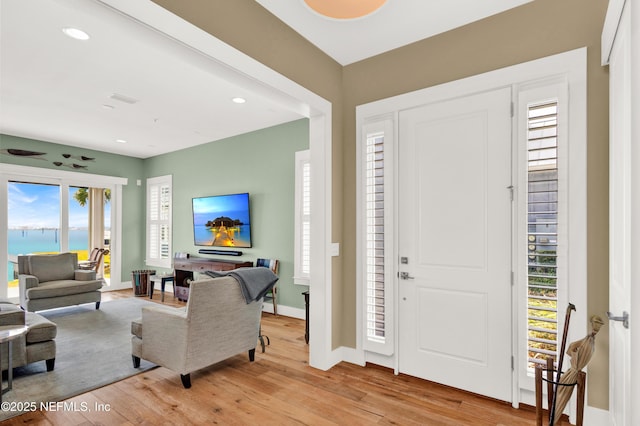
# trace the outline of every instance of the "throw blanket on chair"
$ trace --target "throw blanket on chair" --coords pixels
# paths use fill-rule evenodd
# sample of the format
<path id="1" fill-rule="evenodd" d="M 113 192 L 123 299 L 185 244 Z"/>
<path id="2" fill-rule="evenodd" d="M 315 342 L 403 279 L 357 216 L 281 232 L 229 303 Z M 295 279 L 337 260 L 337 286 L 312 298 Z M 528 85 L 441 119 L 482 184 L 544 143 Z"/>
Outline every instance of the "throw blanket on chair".
<path id="1" fill-rule="evenodd" d="M 280 278 L 268 268 L 260 267 L 249 267 L 226 271 L 207 271 L 206 274 L 212 277 L 230 276 L 236 279 L 240 285 L 241 290 L 247 304 L 253 301 L 257 301 L 264 297 L 268 291 L 270 291 L 277 281 Z"/>

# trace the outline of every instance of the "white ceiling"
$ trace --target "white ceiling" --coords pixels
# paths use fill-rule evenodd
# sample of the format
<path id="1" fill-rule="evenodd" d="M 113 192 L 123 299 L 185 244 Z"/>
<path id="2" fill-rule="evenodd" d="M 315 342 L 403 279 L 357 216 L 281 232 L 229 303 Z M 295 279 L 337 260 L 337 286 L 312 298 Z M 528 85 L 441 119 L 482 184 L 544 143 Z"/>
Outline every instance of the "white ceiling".
<path id="1" fill-rule="evenodd" d="M 1 0 L 0 8 L 0 132 L 7 134 L 143 158 L 174 151 L 302 118 L 298 112 L 282 107 L 276 97 L 257 92 L 255 87 L 247 88 L 223 70 L 218 63 L 162 34 L 138 23 L 99 2 L 88 0 Z M 62 33 L 62 27 L 76 26 L 92 36 L 88 41 L 73 40 Z M 115 93 L 139 100 L 134 105 L 110 98 Z M 247 102 L 241 105 L 231 102 L 237 96 L 246 98 Z M 117 139 L 127 140 L 126 144 L 116 143 Z"/>
<path id="2" fill-rule="evenodd" d="M 304 116 L 299 106 L 244 76 L 234 75 L 218 61 L 136 21 L 103 3 L 115 1 L 84 0 L 1 0 L 0 5 L 0 133 L 142 158 L 154 156 L 295 120 Z M 474 0 L 414 0 L 390 1 L 370 16 L 347 22 L 326 19 L 309 10 L 302 0 L 256 0 L 340 63 L 347 64 L 470 22 L 524 3 L 530 0 L 495 0 L 487 3 Z M 87 41 L 73 40 L 62 33 L 62 27 L 80 27 L 92 37 Z M 114 93 L 138 100 L 134 105 L 110 98 Z M 238 106 L 230 100 L 238 95 L 248 101 Z M 128 143 L 117 143 L 116 139 L 124 139 Z"/>
<path id="3" fill-rule="evenodd" d="M 493 0 L 489 1 L 469 0 L 389 0 L 373 13 L 365 17 L 353 20 L 341 20 L 323 17 L 309 8 L 303 0 L 256 0 L 261 5 L 342 65 L 347 65 L 464 25 L 524 4 L 533 0 Z"/>

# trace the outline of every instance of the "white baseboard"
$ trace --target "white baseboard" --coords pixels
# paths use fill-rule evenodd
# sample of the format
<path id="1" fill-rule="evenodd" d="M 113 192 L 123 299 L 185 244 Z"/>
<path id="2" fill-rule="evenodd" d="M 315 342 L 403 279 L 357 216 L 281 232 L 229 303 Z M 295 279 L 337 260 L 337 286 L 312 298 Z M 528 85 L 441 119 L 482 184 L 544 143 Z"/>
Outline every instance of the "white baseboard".
<path id="1" fill-rule="evenodd" d="M 284 305 L 278 304 L 278 315 L 300 319 L 304 320 L 306 314 L 304 309 L 296 308 Z M 264 302 L 262 312 L 273 313 L 273 307 L 272 303 Z"/>
<path id="2" fill-rule="evenodd" d="M 357 350 L 355 348 L 342 347 L 338 348 L 341 353 L 341 361 L 350 363 L 361 366 L 364 366 L 366 363 L 365 359 L 363 355 L 363 351 Z"/>
<path id="3" fill-rule="evenodd" d="M 127 281 L 129 282 L 122 282 L 117 286 L 114 285 L 104 286 L 100 291 L 104 292 L 113 291 L 123 290 L 128 289 L 133 289 L 131 281 Z"/>

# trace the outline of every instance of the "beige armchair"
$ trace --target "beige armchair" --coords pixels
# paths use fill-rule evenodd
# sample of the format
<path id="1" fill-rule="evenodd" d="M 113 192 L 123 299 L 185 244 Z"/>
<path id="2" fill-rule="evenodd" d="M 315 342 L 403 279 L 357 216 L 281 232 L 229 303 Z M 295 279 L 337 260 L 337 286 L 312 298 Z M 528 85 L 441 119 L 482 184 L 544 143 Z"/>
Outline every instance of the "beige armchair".
<path id="1" fill-rule="evenodd" d="M 102 279 L 96 279 L 96 273 L 92 270 L 80 270 L 78 266 L 77 253 L 60 253 L 59 254 L 18 256 L 20 305 L 24 309 L 31 312 L 60 307 L 90 303 L 95 303 L 98 310 L 99 308 L 103 283 Z"/>
<path id="2" fill-rule="evenodd" d="M 249 361 L 254 361 L 261 316 L 262 299 L 246 303 L 239 284 L 234 278 L 227 276 L 191 282 L 189 299 L 185 308 L 172 308 L 160 305 L 144 307 L 142 311 L 142 318 L 132 323 L 132 355 L 134 368 L 139 368 L 141 358 L 180 373 L 183 386 L 188 389 L 191 385 L 190 373 L 214 364 L 248 350 Z"/>

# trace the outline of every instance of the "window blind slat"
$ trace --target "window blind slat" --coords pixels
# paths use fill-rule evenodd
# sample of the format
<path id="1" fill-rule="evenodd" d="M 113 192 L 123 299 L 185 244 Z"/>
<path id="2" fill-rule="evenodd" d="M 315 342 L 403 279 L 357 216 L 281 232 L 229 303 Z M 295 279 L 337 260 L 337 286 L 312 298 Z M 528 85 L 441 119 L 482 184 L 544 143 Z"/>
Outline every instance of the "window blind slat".
<path id="1" fill-rule="evenodd" d="M 366 267 L 366 290 L 367 295 L 376 297 L 368 297 L 365 308 L 368 313 L 375 312 L 379 317 L 380 321 L 366 321 L 366 335 L 378 339 L 384 339 L 386 334 L 384 316 L 385 311 L 384 276 L 384 217 L 385 213 L 384 206 L 384 136 L 379 134 L 367 136 L 366 143 L 366 150 L 367 154 L 365 162 L 366 177 L 365 184 L 365 196 L 367 201 L 365 205 L 366 225 L 366 241 L 367 247 L 365 263 Z"/>
<path id="2" fill-rule="evenodd" d="M 528 110 L 528 124 L 527 143 L 528 155 L 527 192 L 528 232 L 526 241 L 528 254 L 527 276 L 528 296 L 527 305 L 528 335 L 527 342 L 528 350 L 527 359 L 529 368 L 534 368 L 535 364 L 543 362 L 548 356 L 557 357 L 557 325 L 558 321 L 557 302 L 557 255 L 558 221 L 557 203 L 558 197 L 558 131 L 557 102 L 549 102 L 541 105 L 529 105 Z"/>

